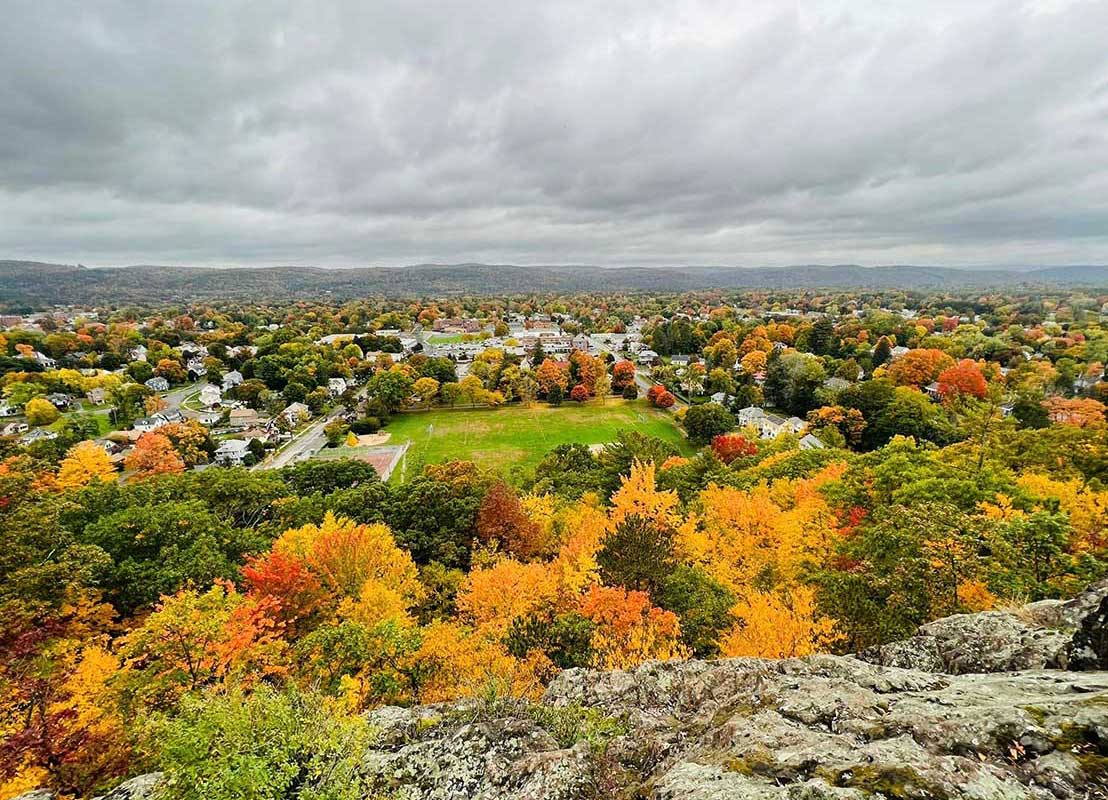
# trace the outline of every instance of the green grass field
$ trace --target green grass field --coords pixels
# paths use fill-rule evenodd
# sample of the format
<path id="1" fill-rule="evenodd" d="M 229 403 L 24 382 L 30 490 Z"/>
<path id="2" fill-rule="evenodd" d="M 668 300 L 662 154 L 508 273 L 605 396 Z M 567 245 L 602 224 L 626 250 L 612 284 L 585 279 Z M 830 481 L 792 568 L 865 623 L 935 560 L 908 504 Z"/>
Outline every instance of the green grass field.
<path id="1" fill-rule="evenodd" d="M 531 407 L 509 406 L 497 409 L 463 410 L 439 410 L 400 414 L 384 429 L 391 433 L 389 445 L 398 445 L 410 439 L 413 444 L 407 454 L 408 472 L 418 464 L 437 463 L 454 459 L 471 460 L 483 467 L 506 471 L 512 467 L 533 468 L 549 450 L 563 443 L 601 444 L 614 441 L 619 430 L 629 429 L 672 442 L 683 452 L 689 453 L 693 450 L 669 414 L 651 408 L 644 400 L 630 402 L 615 398 L 606 402 L 580 405 L 570 402 L 556 408 L 539 402 Z M 399 468 L 394 475 L 394 480 L 401 474 Z"/>
<path id="2" fill-rule="evenodd" d="M 464 334 L 430 334 L 427 338 L 428 342 L 432 344 L 447 344 L 458 343 L 463 342 Z"/>

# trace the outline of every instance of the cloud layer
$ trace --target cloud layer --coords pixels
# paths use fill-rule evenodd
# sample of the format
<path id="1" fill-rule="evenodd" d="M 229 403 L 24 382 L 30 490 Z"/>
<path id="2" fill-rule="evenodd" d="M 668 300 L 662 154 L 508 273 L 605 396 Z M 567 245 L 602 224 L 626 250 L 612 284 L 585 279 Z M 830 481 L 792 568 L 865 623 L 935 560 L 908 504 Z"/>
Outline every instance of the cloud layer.
<path id="1" fill-rule="evenodd" d="M 430 261 L 631 264 L 933 263 L 953 265 L 1108 262 L 1108 4 L 1101 2 L 750 2 L 367 2 L 47 3 L 19 0 L 6 6 L 0 33 L 0 255 L 103 265 L 124 263 L 392 265 Z"/>

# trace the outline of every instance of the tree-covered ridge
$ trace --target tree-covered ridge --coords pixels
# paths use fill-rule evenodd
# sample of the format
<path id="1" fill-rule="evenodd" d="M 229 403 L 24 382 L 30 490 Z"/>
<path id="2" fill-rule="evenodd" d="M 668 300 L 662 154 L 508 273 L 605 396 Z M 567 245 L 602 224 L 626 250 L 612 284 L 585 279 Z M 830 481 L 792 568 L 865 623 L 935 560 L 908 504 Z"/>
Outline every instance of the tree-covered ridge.
<path id="1" fill-rule="evenodd" d="M 1050 267 L 1026 270 L 982 269 L 974 270 L 902 265 L 877 267 L 808 265 L 779 268 L 714 267 L 608 268 L 557 265 L 529 266 L 474 264 L 418 265 L 402 268 L 375 268 L 329 269 L 305 267 L 201 268 L 166 266 L 111 267 L 96 269 L 48 263 L 0 260 L 0 302 L 9 306 L 84 303 L 156 303 L 202 298 L 240 298 L 245 301 L 286 300 L 291 298 L 358 297 L 370 293 L 398 296 L 457 294 L 502 295 L 521 291 L 564 294 L 592 291 L 657 291 L 751 288 L 755 289 L 809 287 L 819 289 L 877 287 L 884 288 L 943 289 L 1026 286 L 1038 288 L 1081 285 L 1108 286 L 1108 268 L 1102 265 Z"/>

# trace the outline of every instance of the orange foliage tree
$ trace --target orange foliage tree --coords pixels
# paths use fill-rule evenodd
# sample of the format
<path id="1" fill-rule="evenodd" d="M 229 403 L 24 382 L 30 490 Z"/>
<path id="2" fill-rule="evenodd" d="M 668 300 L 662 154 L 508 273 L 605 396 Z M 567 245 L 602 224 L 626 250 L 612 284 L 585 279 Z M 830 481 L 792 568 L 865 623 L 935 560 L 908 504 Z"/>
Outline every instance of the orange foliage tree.
<path id="1" fill-rule="evenodd" d="M 140 478 L 163 474 L 182 473 L 185 469 L 185 463 L 169 438 L 155 431 L 151 431 L 141 435 L 124 462 L 125 469 L 135 472 L 135 477 Z"/>
<path id="2" fill-rule="evenodd" d="M 569 369 L 566 363 L 547 358 L 542 363 L 535 371 L 535 378 L 543 394 L 548 394 L 556 384 L 564 393 L 569 384 Z"/>
<path id="3" fill-rule="evenodd" d="M 652 606 L 648 593 L 641 591 L 628 591 L 620 587 L 592 586 L 580 601 L 579 612 L 596 624 L 591 641 L 595 668 L 620 669 L 628 668 L 648 660 L 662 660 L 687 656 L 687 652 L 680 642 L 680 626 L 677 616 L 671 612 Z"/>
<path id="4" fill-rule="evenodd" d="M 888 368 L 888 374 L 893 381 L 900 385 L 919 387 L 925 386 L 935 380 L 941 372 L 954 365 L 953 359 L 946 353 L 940 350 L 920 348 L 911 350 L 891 363 Z"/>
<path id="5" fill-rule="evenodd" d="M 622 360 L 613 365 L 612 370 L 612 387 L 617 391 L 621 391 L 627 386 L 634 383 L 636 370 L 635 365 L 630 361 L 626 360 Z"/>
<path id="6" fill-rule="evenodd" d="M 984 398 L 988 391 L 985 377 L 979 365 L 971 359 L 962 359 L 955 365 L 941 372 L 938 377 L 938 391 L 944 402 L 949 402 L 962 397 Z"/>
<path id="7" fill-rule="evenodd" d="M 1042 405 L 1046 410 L 1049 418 L 1053 423 L 1064 424 L 1083 428 L 1105 425 L 1105 414 L 1106 406 L 1099 401 L 1089 398 L 1074 398 L 1050 397 L 1043 401 Z"/>
<path id="8" fill-rule="evenodd" d="M 457 603 L 461 615 L 476 626 L 478 630 L 499 639 L 506 633 L 514 621 L 552 605 L 558 596 L 554 575 L 545 564 L 537 563 L 524 564 L 506 557 L 487 567 L 476 568 L 468 575 L 459 593 Z"/>

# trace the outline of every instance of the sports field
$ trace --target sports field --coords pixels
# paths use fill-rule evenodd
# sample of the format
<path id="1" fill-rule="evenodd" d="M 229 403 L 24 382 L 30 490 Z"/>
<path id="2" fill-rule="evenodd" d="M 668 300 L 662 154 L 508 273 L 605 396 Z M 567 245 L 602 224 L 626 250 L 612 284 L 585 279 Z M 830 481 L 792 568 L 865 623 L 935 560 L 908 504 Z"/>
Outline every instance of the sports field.
<path id="1" fill-rule="evenodd" d="M 419 465 L 458 459 L 475 461 L 479 466 L 506 471 L 513 466 L 534 467 L 549 450 L 563 443 L 601 444 L 614 441 L 619 430 L 629 429 L 672 442 L 683 452 L 693 451 L 670 415 L 652 408 L 645 400 L 631 401 L 612 399 L 603 404 L 595 402 L 581 405 L 568 402 L 557 408 L 540 402 L 529 407 L 509 406 L 497 409 L 461 410 L 438 410 L 406 413 L 394 417 L 385 430 L 391 433 L 390 444 L 397 445 L 411 439 L 412 444 L 406 457 L 408 474 Z M 392 479 L 397 480 L 402 470 L 397 470 Z"/>

